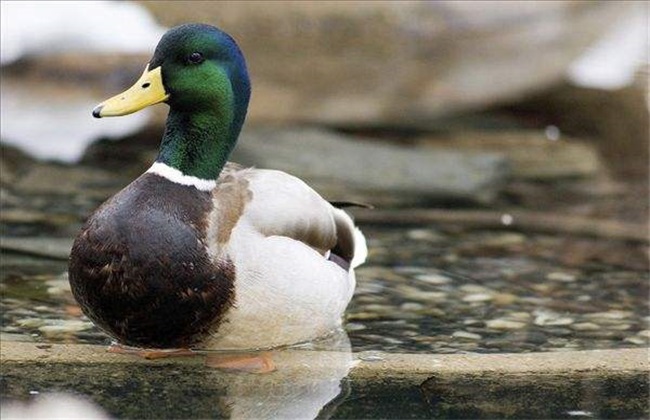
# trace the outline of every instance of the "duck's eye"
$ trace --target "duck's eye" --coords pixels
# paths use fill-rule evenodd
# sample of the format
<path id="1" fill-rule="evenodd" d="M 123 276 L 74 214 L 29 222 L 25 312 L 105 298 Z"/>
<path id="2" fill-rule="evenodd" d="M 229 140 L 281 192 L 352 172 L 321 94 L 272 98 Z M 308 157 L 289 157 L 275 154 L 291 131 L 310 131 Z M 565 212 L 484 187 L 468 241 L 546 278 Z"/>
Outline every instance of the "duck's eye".
<path id="1" fill-rule="evenodd" d="M 187 61 L 192 64 L 199 64 L 203 62 L 204 60 L 203 54 L 199 52 L 193 52 L 188 56 Z"/>

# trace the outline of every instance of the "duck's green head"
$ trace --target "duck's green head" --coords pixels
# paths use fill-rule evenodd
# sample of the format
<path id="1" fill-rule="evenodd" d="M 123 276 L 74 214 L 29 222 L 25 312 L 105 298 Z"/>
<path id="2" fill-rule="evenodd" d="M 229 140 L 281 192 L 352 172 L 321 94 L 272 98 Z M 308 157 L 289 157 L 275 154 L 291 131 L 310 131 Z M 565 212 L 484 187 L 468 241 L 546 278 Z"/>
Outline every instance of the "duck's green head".
<path id="1" fill-rule="evenodd" d="M 203 24 L 186 24 L 171 29 L 160 39 L 153 56 L 140 79 L 128 90 L 102 103 L 93 110 L 94 117 L 119 116 L 129 114 L 160 102 L 167 102 L 173 109 L 199 112 L 219 106 L 223 106 L 223 101 L 230 101 L 233 108 L 246 108 L 250 95 L 250 83 L 244 58 L 236 43 L 229 35 L 215 27 Z"/>
<path id="2" fill-rule="evenodd" d="M 154 104 L 165 102 L 170 106 L 170 113 L 159 159 L 175 168 L 184 172 L 194 172 L 201 177 L 213 177 L 212 171 L 200 167 L 210 165 L 210 154 L 227 155 L 234 144 L 244 121 L 250 96 L 250 83 L 243 55 L 235 42 L 229 35 L 215 27 L 203 24 L 186 24 L 171 29 L 161 38 L 152 57 L 140 79 L 130 88 L 98 105 L 92 112 L 95 117 L 119 116 L 132 113 Z M 220 143 L 222 147 L 215 149 L 214 142 Z"/>

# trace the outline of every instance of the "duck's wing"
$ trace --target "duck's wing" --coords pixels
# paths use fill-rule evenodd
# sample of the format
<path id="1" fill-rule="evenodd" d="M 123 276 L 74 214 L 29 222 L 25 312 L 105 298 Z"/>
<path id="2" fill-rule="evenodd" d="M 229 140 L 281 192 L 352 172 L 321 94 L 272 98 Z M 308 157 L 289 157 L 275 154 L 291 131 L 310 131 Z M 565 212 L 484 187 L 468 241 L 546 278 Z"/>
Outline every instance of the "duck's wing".
<path id="1" fill-rule="evenodd" d="M 242 169 L 237 166 L 230 166 L 225 169 L 213 194 L 213 201 L 215 205 L 214 218 L 214 240 L 223 244 L 236 224 L 267 237 L 274 236 L 287 237 L 305 244 L 325 256 L 334 253 L 355 267 L 365 259 L 365 241 L 348 214 L 334 207 L 300 179 L 281 171 L 257 169 Z"/>

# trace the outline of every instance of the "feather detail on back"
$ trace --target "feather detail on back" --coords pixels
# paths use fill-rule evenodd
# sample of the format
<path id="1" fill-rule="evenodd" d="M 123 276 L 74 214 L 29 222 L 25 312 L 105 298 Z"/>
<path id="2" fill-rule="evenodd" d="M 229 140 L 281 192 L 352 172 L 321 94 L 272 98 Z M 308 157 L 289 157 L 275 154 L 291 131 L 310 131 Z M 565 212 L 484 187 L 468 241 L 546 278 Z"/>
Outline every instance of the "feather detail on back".
<path id="1" fill-rule="evenodd" d="M 265 237 L 276 236 L 286 237 L 302 242 L 323 255 L 336 245 L 337 235 L 333 212 L 334 208 L 304 182 L 297 178 L 280 171 L 255 169 L 241 169 L 234 166 L 227 168 L 219 179 L 216 187 L 213 191 L 213 200 L 215 204 L 215 211 L 213 216 L 214 228 L 211 232 L 218 243 L 224 243 L 223 239 L 229 236 L 227 231 L 232 230 L 242 216 L 258 232 Z"/>
<path id="2" fill-rule="evenodd" d="M 280 171 L 259 169 L 247 169 L 230 162 L 224 169 L 213 192 L 213 200 L 215 205 L 208 239 L 209 243 L 223 244 L 227 242 L 233 229 L 241 217 L 245 217 L 252 227 L 265 237 L 274 236 L 288 237 L 307 245 L 322 255 L 329 255 L 330 251 L 356 267 L 364 261 L 367 255 L 365 239 L 346 212 L 333 206 L 300 179 Z"/>

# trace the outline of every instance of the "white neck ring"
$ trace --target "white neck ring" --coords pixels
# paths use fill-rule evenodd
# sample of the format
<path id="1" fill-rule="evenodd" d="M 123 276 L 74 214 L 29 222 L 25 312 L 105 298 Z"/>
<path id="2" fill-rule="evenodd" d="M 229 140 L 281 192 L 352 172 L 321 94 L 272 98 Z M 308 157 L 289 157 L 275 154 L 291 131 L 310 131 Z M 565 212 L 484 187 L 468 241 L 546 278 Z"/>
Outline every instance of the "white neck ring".
<path id="1" fill-rule="evenodd" d="M 216 187 L 216 180 L 203 179 L 183 174 L 180 170 L 173 168 L 162 162 L 155 162 L 146 172 L 160 176 L 174 183 L 186 186 L 192 186 L 202 191 L 210 191 Z"/>

